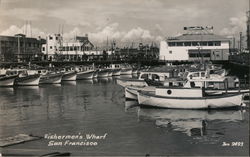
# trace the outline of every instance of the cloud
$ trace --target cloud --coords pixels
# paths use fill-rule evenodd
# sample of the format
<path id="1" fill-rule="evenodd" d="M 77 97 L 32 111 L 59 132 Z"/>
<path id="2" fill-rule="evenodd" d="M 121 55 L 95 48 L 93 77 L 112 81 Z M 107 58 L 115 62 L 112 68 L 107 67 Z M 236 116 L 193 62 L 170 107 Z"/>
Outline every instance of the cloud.
<path id="1" fill-rule="evenodd" d="M 158 42 L 164 39 L 163 38 L 163 37 L 159 35 L 153 35 L 149 30 L 141 28 L 142 27 L 131 28 L 130 30 L 126 31 L 120 31 L 119 28 L 119 23 L 113 23 L 104 27 L 96 32 L 86 32 L 82 31 L 79 27 L 75 27 L 71 30 L 63 34 L 65 41 L 68 41 L 72 39 L 77 35 L 78 36 L 85 36 L 85 34 L 88 34 L 90 41 L 94 43 L 98 46 L 99 44 L 102 45 L 106 43 L 108 37 L 109 42 L 110 41 L 114 40 L 118 43 L 122 43 L 139 42 L 143 41 L 144 42 L 153 42 L 151 41 Z M 12 36 L 19 33 L 24 33 L 25 27 L 26 26 L 19 27 L 15 25 L 12 25 L 7 29 L 1 32 L 0 33 L 2 35 Z M 43 38 L 45 38 L 47 34 L 51 34 L 54 32 L 49 32 L 45 33 L 45 32 L 37 28 L 32 28 L 32 37 L 36 37 L 40 36 Z M 31 37 L 30 25 L 27 25 L 27 36 Z"/>
<path id="2" fill-rule="evenodd" d="M 25 25 L 27 26 L 23 25 L 22 27 L 19 27 L 15 25 L 11 25 L 9 28 L 1 32 L 0 33 L 1 35 L 12 36 L 16 34 L 23 33 L 21 34 L 25 34 L 25 29 L 27 34 L 28 38 L 29 37 L 33 36 L 31 37 L 36 37 L 40 36 L 44 38 L 46 37 L 46 33 L 37 28 L 32 28 L 32 29 L 31 31 L 31 26 L 29 25 Z"/>
<path id="3" fill-rule="evenodd" d="M 223 28 L 220 32 L 221 35 L 230 36 L 239 36 L 239 32 L 241 32 L 245 33 L 246 27 L 246 25 L 247 17 L 243 15 L 240 15 L 236 17 L 231 17 L 229 20 L 229 27 Z"/>

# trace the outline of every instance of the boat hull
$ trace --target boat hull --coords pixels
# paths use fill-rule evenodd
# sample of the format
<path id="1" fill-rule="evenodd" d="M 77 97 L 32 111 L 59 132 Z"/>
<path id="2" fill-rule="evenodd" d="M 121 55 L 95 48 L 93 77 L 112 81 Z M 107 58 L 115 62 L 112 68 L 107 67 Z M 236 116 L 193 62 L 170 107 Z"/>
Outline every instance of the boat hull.
<path id="1" fill-rule="evenodd" d="M 121 74 L 121 69 L 113 69 L 112 76 L 120 76 Z"/>
<path id="2" fill-rule="evenodd" d="M 42 84 L 60 84 L 62 79 L 62 74 L 47 74 L 49 75 L 42 76 L 39 83 Z"/>
<path id="3" fill-rule="evenodd" d="M 121 69 L 120 75 L 132 75 L 132 69 L 128 68 L 129 69 L 124 68 L 126 69 Z"/>
<path id="4" fill-rule="evenodd" d="M 94 70 L 89 70 L 87 71 L 82 71 L 77 73 L 77 75 L 76 79 L 78 80 L 82 80 L 83 78 L 83 80 L 86 79 L 92 79 L 94 74 Z"/>
<path id="5" fill-rule="evenodd" d="M 125 86 L 125 98 L 127 99 L 136 100 L 138 99 L 137 94 L 138 96 L 138 91 L 144 91 L 151 92 L 155 92 L 155 87 L 152 86 L 140 87 L 127 86 L 126 88 Z"/>
<path id="6" fill-rule="evenodd" d="M 186 109 L 199 109 L 220 108 L 226 108 L 240 106 L 242 105 L 242 94 L 237 94 L 222 96 L 204 97 L 200 98 L 180 97 L 174 97 L 158 96 L 154 94 L 151 94 L 143 92 L 138 92 L 138 101 L 140 105 L 155 107 L 165 108 Z"/>
<path id="7" fill-rule="evenodd" d="M 98 76 L 98 71 L 96 70 L 93 74 L 93 78 L 97 78 Z"/>
<path id="8" fill-rule="evenodd" d="M 17 75 L 12 75 L 14 76 L 5 76 L 1 78 L 0 79 L 0 87 L 7 87 L 14 86 L 15 79 L 17 78 Z"/>
<path id="9" fill-rule="evenodd" d="M 110 76 L 109 75 L 109 71 L 107 70 L 102 70 L 98 72 L 98 78 L 102 78 Z"/>
<path id="10" fill-rule="evenodd" d="M 119 78 L 121 79 L 117 79 L 117 84 L 121 85 L 122 87 L 131 86 L 139 86 L 144 87 L 142 86 L 147 86 L 147 84 L 144 80 L 132 79 L 125 79 Z"/>
<path id="11" fill-rule="evenodd" d="M 23 77 L 18 77 L 16 80 L 16 85 L 23 86 L 38 86 L 39 84 L 40 78 L 40 74 L 33 74 L 35 75 L 30 75 Z"/>
<path id="12" fill-rule="evenodd" d="M 62 79 L 62 81 L 75 81 L 76 79 L 76 75 L 77 77 L 76 72 L 72 71 L 71 72 L 67 72 L 63 74 Z"/>

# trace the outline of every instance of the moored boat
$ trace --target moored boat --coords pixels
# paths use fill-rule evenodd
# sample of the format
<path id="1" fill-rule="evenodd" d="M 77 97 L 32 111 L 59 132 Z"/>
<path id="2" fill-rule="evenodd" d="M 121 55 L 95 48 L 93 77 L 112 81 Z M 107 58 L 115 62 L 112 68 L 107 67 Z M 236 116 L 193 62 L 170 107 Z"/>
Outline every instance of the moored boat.
<path id="1" fill-rule="evenodd" d="M 94 70 L 86 70 L 88 71 L 83 71 L 77 72 L 77 77 L 76 78 L 77 80 L 84 79 L 92 79 L 93 78 Z"/>
<path id="2" fill-rule="evenodd" d="M 121 68 L 120 76 L 121 75 L 132 75 L 132 68 Z"/>
<path id="3" fill-rule="evenodd" d="M 121 69 L 111 69 L 113 70 L 112 75 L 113 76 L 120 76 L 121 75 L 120 72 L 121 74 Z"/>
<path id="4" fill-rule="evenodd" d="M 38 86 L 39 84 L 39 83 L 41 76 L 40 74 L 28 74 L 27 70 L 18 70 L 19 74 L 17 78 L 15 80 L 15 84 L 21 86 Z"/>
<path id="5" fill-rule="evenodd" d="M 60 84 L 61 82 L 63 73 L 49 73 L 45 75 L 42 75 L 39 83 L 42 84 Z"/>
<path id="6" fill-rule="evenodd" d="M 0 78 L 0 87 L 7 87 L 14 86 L 14 82 L 15 80 L 18 76 L 17 72 L 9 72 L 5 71 L 3 75 L 3 73 L 1 73 Z"/>
<path id="7" fill-rule="evenodd" d="M 60 72 L 63 72 L 62 81 L 75 81 L 76 79 L 76 75 L 77 77 L 76 71 L 72 68 L 67 68 L 69 67 L 65 68 Z"/>
<path id="8" fill-rule="evenodd" d="M 108 77 L 109 74 L 109 70 L 107 69 L 99 69 L 98 74 L 98 78 L 103 78 Z"/>
<path id="9" fill-rule="evenodd" d="M 138 100 L 139 104 L 147 106 L 165 108 L 187 109 L 200 109 L 219 108 L 238 107 L 244 105 L 242 102 L 242 93 L 232 94 L 217 94 L 207 95 L 204 90 L 204 88 L 173 88 L 161 87 L 157 87 L 155 91 L 155 93 L 144 92 L 138 91 Z"/>

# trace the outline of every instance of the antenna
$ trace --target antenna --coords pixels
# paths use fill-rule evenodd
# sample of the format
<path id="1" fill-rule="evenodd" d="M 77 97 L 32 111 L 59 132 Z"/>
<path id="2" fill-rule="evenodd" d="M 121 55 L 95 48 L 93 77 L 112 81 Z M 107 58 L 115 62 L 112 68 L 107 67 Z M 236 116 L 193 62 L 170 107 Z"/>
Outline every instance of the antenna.
<path id="1" fill-rule="evenodd" d="M 32 36 L 32 29 L 31 20 L 30 22 L 30 28 L 31 38 Z"/>

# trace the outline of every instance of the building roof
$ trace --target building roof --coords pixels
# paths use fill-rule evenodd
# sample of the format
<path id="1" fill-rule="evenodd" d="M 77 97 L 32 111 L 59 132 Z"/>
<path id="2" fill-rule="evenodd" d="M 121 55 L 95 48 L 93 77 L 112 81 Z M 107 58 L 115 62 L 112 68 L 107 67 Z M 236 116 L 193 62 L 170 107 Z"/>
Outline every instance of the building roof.
<path id="1" fill-rule="evenodd" d="M 211 34 L 185 34 L 175 37 L 168 38 L 167 41 L 229 41 L 229 39 L 225 37 L 219 35 Z"/>
<path id="2" fill-rule="evenodd" d="M 41 38 L 37 39 L 38 38 L 34 38 L 23 36 L 22 34 L 18 34 L 14 36 L 4 36 L 0 35 L 0 41 L 12 41 L 16 42 L 18 40 L 18 36 L 22 36 L 20 38 L 21 43 L 24 38 L 26 42 L 37 42 L 46 43 L 46 40 Z"/>

